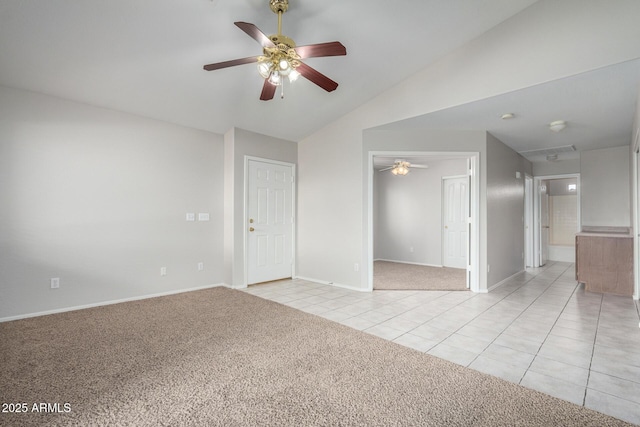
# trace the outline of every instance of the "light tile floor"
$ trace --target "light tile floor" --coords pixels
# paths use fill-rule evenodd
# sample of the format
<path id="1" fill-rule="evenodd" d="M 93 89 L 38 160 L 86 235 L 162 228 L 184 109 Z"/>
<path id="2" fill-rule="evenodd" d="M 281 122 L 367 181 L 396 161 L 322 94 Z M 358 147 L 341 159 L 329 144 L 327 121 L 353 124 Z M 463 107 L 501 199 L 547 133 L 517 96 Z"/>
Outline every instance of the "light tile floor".
<path id="1" fill-rule="evenodd" d="M 574 265 L 569 263 L 550 263 L 545 267 L 529 270 L 512 278 L 508 282 L 487 294 L 466 292 L 424 291 L 387 291 L 359 292 L 297 279 L 252 286 L 245 291 L 389 340 L 394 342 L 504 379 L 613 416 L 640 425 L 640 307 L 631 298 L 588 293 L 574 280 Z"/>

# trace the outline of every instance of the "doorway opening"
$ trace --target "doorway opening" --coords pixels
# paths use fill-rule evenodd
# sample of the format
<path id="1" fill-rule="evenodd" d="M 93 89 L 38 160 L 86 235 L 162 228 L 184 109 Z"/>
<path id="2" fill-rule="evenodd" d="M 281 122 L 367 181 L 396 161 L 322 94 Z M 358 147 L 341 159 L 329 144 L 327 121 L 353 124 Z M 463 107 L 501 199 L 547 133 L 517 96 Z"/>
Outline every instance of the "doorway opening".
<path id="1" fill-rule="evenodd" d="M 452 268 L 461 272 L 462 290 L 467 289 L 479 292 L 479 183 L 478 176 L 479 153 L 415 152 L 384 151 L 380 152 L 369 152 L 368 172 L 367 267 L 366 272 L 369 292 L 374 289 L 374 261 L 392 261 L 425 268 L 443 269 L 451 260 L 445 262 L 445 250 L 452 250 L 457 262 L 462 261 L 462 265 L 457 264 Z M 403 176 L 394 175 L 387 168 L 399 160 L 428 167 L 418 168 Z M 447 182 L 453 184 L 448 207 L 457 209 L 457 221 L 451 225 L 445 221 L 445 186 Z M 452 234 L 445 234 L 449 227 L 455 227 Z M 457 178 L 459 182 L 444 180 Z"/>
<path id="2" fill-rule="evenodd" d="M 575 234 L 580 231 L 580 195 L 579 174 L 560 175 L 535 177 L 534 182 L 535 191 L 534 208 L 534 245 L 533 250 L 534 257 L 533 267 L 539 267 L 545 265 L 548 261 L 575 262 Z"/>

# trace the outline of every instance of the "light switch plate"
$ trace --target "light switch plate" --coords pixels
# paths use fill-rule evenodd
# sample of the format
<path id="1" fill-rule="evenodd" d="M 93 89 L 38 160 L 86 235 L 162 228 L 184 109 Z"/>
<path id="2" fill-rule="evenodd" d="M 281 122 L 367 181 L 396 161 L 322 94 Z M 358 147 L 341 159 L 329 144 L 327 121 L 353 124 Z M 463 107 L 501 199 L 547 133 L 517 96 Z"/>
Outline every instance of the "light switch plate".
<path id="1" fill-rule="evenodd" d="M 208 213 L 199 213 L 198 216 L 198 220 L 201 221 L 209 221 L 210 219 L 210 214 Z"/>
<path id="2" fill-rule="evenodd" d="M 195 221 L 195 213 L 187 213 L 186 216 L 186 221 Z"/>

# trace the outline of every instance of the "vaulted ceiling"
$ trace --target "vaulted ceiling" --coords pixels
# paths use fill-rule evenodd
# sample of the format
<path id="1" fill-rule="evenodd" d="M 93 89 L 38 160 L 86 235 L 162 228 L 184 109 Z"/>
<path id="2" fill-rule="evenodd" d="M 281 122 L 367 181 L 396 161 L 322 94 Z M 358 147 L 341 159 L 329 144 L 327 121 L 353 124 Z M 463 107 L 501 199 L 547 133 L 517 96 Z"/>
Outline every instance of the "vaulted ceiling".
<path id="1" fill-rule="evenodd" d="M 204 64 L 262 54 L 262 47 L 232 24 L 236 21 L 252 22 L 267 34 L 277 33 L 277 16 L 269 10 L 269 0 L 107 0 L 3 0 L 0 4 L 0 85 L 29 90 L 222 134 L 234 126 L 272 136 L 298 141 L 333 121 L 535 3 L 535 0 L 423 0 L 419 1 L 341 0 L 310 1 L 290 0 L 289 11 L 283 15 L 283 32 L 301 45 L 338 40 L 346 46 L 347 56 L 314 58 L 304 61 L 340 84 L 336 91 L 328 93 L 303 78 L 285 88 L 284 100 L 279 91 L 271 102 L 258 100 L 263 83 L 253 63 L 211 72 L 202 70 Z M 638 63 L 628 63 L 446 110 L 386 126 L 390 129 L 417 127 L 436 128 L 471 128 L 488 130 L 518 151 L 535 148 L 552 137 L 545 126 L 550 120 L 565 119 L 571 124 L 565 132 L 572 131 L 570 143 L 585 149 L 597 146 L 596 139 L 620 146 L 629 135 L 637 91 L 639 71 Z M 515 114 L 513 121 L 500 120 L 499 115 L 510 112 Z"/>
<path id="2" fill-rule="evenodd" d="M 85 103 L 140 115 L 222 134 L 234 126 L 285 139 L 299 140 L 380 93 L 532 4 L 535 0 L 466 0 L 444 1 L 331 0 L 319 1 L 290 0 L 290 7 L 283 17 L 282 32 L 302 45 L 338 40 L 347 47 L 347 57 L 311 58 L 305 62 L 339 83 L 337 91 L 328 93 L 303 78 L 285 89 L 285 100 L 280 99 L 279 91 L 271 102 L 259 101 L 262 83 L 255 66 L 250 64 L 209 72 L 202 70 L 205 64 L 261 54 L 263 48 L 234 25 L 235 20 L 254 23 L 267 35 L 277 33 L 277 15 L 270 10 L 268 0 L 82 0 L 2 0 L 0 9 L 0 84 L 49 94 Z"/>

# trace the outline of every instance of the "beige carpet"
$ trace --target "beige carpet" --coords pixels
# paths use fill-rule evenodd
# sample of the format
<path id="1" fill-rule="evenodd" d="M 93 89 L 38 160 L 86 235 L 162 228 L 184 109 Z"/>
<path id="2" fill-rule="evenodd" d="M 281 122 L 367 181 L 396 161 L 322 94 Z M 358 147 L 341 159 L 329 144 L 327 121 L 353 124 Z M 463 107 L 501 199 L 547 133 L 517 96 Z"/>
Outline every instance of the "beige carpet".
<path id="1" fill-rule="evenodd" d="M 625 426 L 624 422 L 587 409 L 454 364 L 241 291 L 218 288 L 0 324 L 0 402 L 27 403 L 29 413 L 0 413 L 0 425 L 5 426 L 383 426 Z M 69 404 L 70 413 L 30 413 L 33 404 L 39 402 Z"/>
<path id="2" fill-rule="evenodd" d="M 374 261 L 374 270 L 373 287 L 377 290 L 435 290 L 458 291 L 467 290 L 466 285 L 466 270 L 444 267 L 433 267 L 409 264 L 384 261 Z"/>

